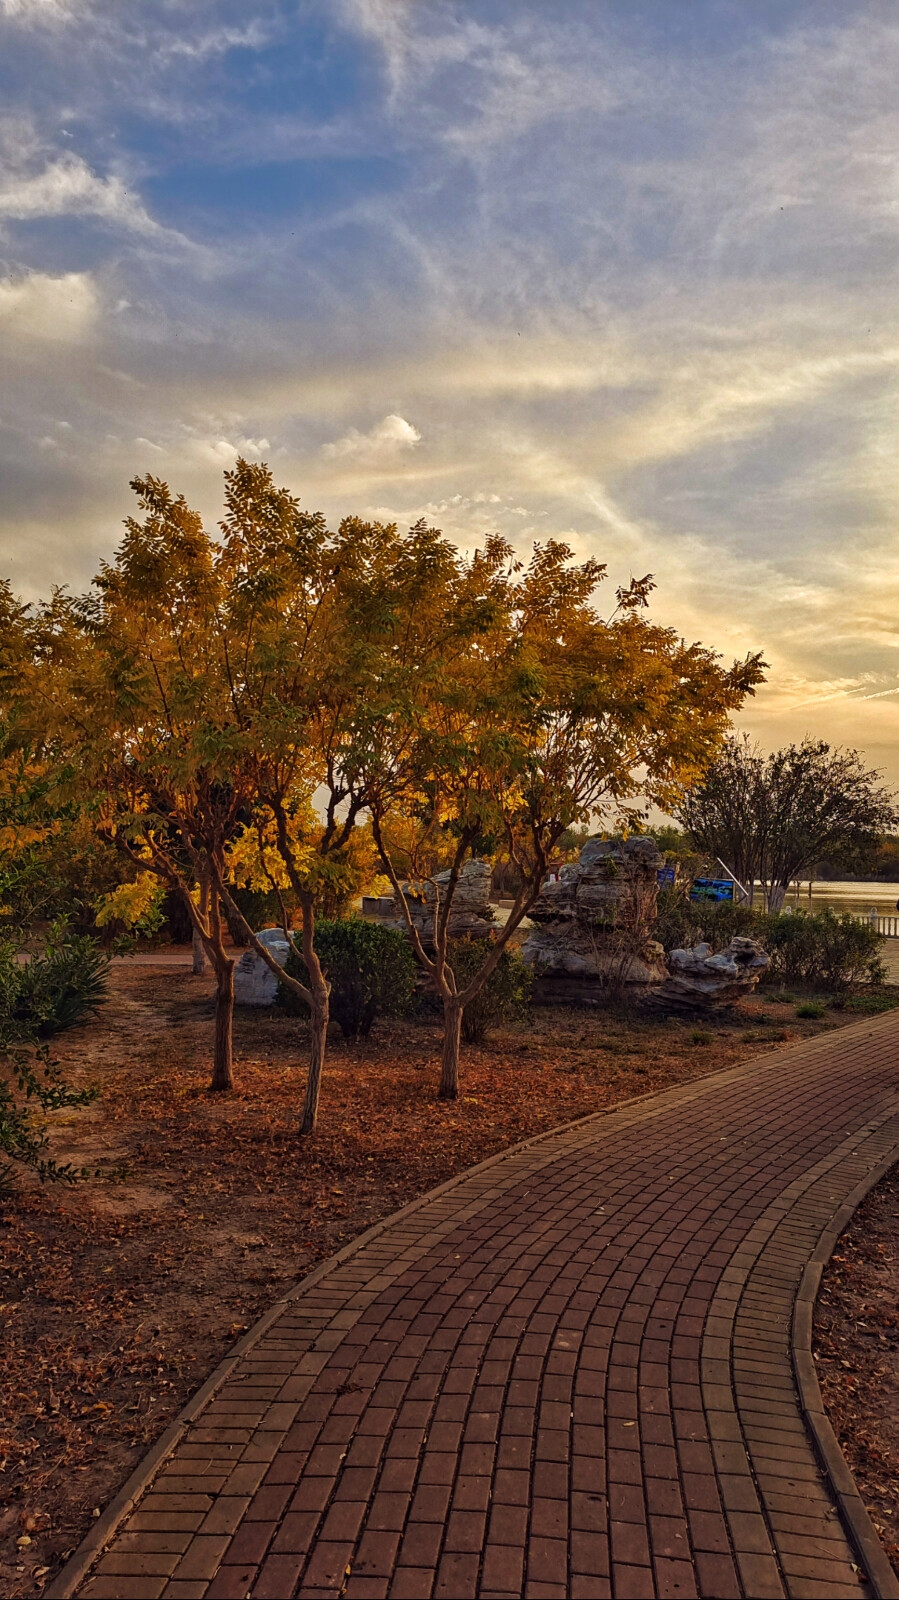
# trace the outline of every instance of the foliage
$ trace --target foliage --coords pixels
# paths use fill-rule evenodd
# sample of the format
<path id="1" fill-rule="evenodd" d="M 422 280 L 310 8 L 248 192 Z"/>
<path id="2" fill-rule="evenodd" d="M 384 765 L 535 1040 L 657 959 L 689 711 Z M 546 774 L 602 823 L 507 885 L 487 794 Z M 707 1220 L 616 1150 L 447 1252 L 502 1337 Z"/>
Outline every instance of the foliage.
<path id="1" fill-rule="evenodd" d="M 461 1029 L 462 1037 L 466 1044 L 481 1044 L 497 1026 L 526 1020 L 529 1013 L 532 983 L 531 971 L 517 950 L 505 948 L 497 964 L 485 982 L 463 1008 Z M 449 954 L 456 981 L 464 988 L 481 970 L 484 964 L 483 941 L 469 940 L 450 941 Z"/>
<path id="2" fill-rule="evenodd" d="M 716 950 L 722 949 L 736 936 L 756 937 L 759 926 L 759 914 L 744 904 L 736 902 L 691 901 L 688 896 L 688 884 L 664 886 L 660 889 L 657 902 L 657 916 L 653 934 L 667 952 L 677 948 L 689 948 L 700 942 L 707 942 Z"/>
<path id="3" fill-rule="evenodd" d="M 150 873 L 142 873 L 135 879 L 120 884 L 100 897 L 95 906 L 95 925 L 121 948 L 125 941 L 131 943 L 140 938 L 150 938 L 159 932 L 165 921 L 163 902 L 165 892 L 162 884 Z"/>
<path id="4" fill-rule="evenodd" d="M 369 808 L 384 867 L 396 887 L 407 862 L 442 838 L 452 844 L 449 879 L 444 889 L 428 949 L 409 918 L 409 930 L 418 956 L 444 1001 L 445 1030 L 442 1096 L 456 1098 L 461 1014 L 490 974 L 535 899 L 565 830 L 584 826 L 602 807 L 626 816 L 640 793 L 669 806 L 713 757 L 735 710 L 762 675 L 758 656 L 725 670 L 714 654 L 643 617 L 653 584 L 648 576 L 619 591 L 611 617 L 601 617 L 592 597 L 606 570 L 596 561 L 574 565 L 569 547 L 554 541 L 538 547 L 524 568 L 503 541 L 493 537 L 467 560 L 424 522 L 410 531 L 406 560 L 384 574 L 384 616 L 370 689 L 364 699 L 351 766 Z M 460 990 L 447 951 L 453 903 L 462 866 L 474 855 L 491 860 L 502 857 L 515 867 L 516 896 L 501 935 L 482 949 L 483 965 Z M 417 829 L 417 844 L 397 859 L 388 832 L 398 814 Z"/>
<path id="5" fill-rule="evenodd" d="M 331 986 L 330 1011 L 346 1038 L 367 1037 L 377 1016 L 400 1016 L 408 1010 L 416 986 L 417 966 L 409 943 L 401 931 L 350 917 L 344 920 L 318 920 L 316 928 L 316 945 L 322 968 Z M 279 1002 L 290 1014 L 306 1014 L 306 1003 L 282 983 L 279 987 Z M 306 982 L 305 967 L 295 951 L 288 957 L 287 972 Z"/>
<path id="6" fill-rule="evenodd" d="M 750 891 L 757 880 L 763 886 L 768 910 L 779 911 L 791 882 L 810 872 L 822 857 L 850 859 L 876 844 L 883 833 L 899 817 L 889 792 L 878 783 L 879 773 L 867 770 L 856 750 L 833 749 L 825 742 L 808 739 L 765 756 L 745 738 L 731 739 L 701 781 L 689 791 L 675 812 L 699 849 L 721 860 Z"/>
<path id="7" fill-rule="evenodd" d="M 655 935 L 668 951 L 706 941 L 715 951 L 725 948 L 735 936 L 756 938 L 772 958 L 763 982 L 784 985 L 814 986 L 838 995 L 857 982 L 879 983 L 885 973 L 879 955 L 883 940 L 876 930 L 847 913 L 837 914 L 832 911 L 769 913 L 738 903 L 691 902 L 680 888 L 674 887 L 660 890 Z M 769 993 L 768 999 L 793 1003 L 795 997 L 789 993 Z"/>
<path id="8" fill-rule="evenodd" d="M 0 944 L 0 1025 L 27 1037 L 46 1038 L 84 1021 L 104 1003 L 107 996 L 108 958 L 91 937 L 73 934 L 62 926 L 52 930 L 44 952 L 21 962 L 18 942 L 9 939 Z"/>
<path id="9" fill-rule="evenodd" d="M 817 913 L 797 912 L 760 918 L 759 934 L 772 958 L 768 974 L 771 980 L 789 984 L 806 984 L 838 996 L 855 983 L 882 983 L 886 975 L 879 955 L 883 939 L 869 924 L 858 921 L 849 913 L 837 914 L 828 909 Z"/>
<path id="10" fill-rule="evenodd" d="M 820 1019 L 826 1014 L 827 1008 L 826 1002 L 818 1000 L 809 1000 L 800 1003 L 796 1008 L 796 1017 L 803 1019 Z"/>
<path id="11" fill-rule="evenodd" d="M 8 1196 L 17 1171 L 28 1170 L 42 1182 L 73 1183 L 86 1174 L 69 1163 L 58 1163 L 47 1154 L 49 1140 L 43 1114 L 65 1108 L 80 1108 L 94 1100 L 96 1091 L 70 1089 L 49 1056 L 42 1038 L 78 1023 L 105 999 L 106 958 L 99 952 L 94 941 L 76 936 L 57 926 L 53 931 L 45 954 L 20 962 L 21 938 L 0 940 L 0 1201 Z"/>
<path id="12" fill-rule="evenodd" d="M 82 1108 L 96 1098 L 96 1090 L 73 1090 L 64 1081 L 58 1068 L 51 1062 L 44 1046 L 29 1050 L 15 1033 L 4 1038 L 4 1027 L 0 1021 L 0 1203 L 9 1196 L 18 1170 L 30 1171 L 42 1182 L 74 1183 L 88 1174 L 89 1169 L 76 1167 L 71 1163 L 59 1163 L 47 1155 L 49 1141 L 45 1124 L 39 1114 L 67 1108 Z"/>

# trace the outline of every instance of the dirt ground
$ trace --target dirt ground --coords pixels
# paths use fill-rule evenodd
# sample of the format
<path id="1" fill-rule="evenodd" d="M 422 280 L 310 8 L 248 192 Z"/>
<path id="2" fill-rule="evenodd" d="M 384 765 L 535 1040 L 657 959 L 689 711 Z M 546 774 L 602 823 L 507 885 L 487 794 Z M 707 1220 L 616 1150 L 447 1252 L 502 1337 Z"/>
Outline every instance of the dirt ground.
<path id="1" fill-rule="evenodd" d="M 815 1315 L 814 1349 L 819 1379 L 828 1414 L 865 1504 L 899 1576 L 899 1170 L 896 1166 L 868 1196 L 841 1239 L 824 1275 Z"/>
<path id="2" fill-rule="evenodd" d="M 367 1042 L 330 1044 L 318 1134 L 301 1142 L 294 1133 L 304 1085 L 305 1027 L 284 1016 L 238 1012 L 235 1034 L 236 1088 L 229 1096 L 210 1096 L 212 1005 L 210 984 L 182 968 L 124 964 L 114 967 L 110 1000 L 96 1021 L 61 1038 L 55 1053 L 73 1083 L 97 1085 L 101 1097 L 86 1110 L 56 1114 L 54 1154 L 103 1168 L 107 1176 L 66 1191 L 23 1185 L 0 1214 L 0 1593 L 11 1598 L 39 1594 L 146 1450 L 241 1333 L 289 1284 L 374 1222 L 497 1150 L 606 1106 L 723 1068 L 786 1042 L 858 1019 L 852 1010 L 801 1020 L 790 1000 L 751 1001 L 728 1020 L 699 1027 L 677 1021 L 651 1023 L 563 1008 L 536 1008 L 532 1023 L 465 1052 L 462 1100 L 452 1105 L 436 1099 L 440 1040 L 436 1019 L 381 1025 Z"/>

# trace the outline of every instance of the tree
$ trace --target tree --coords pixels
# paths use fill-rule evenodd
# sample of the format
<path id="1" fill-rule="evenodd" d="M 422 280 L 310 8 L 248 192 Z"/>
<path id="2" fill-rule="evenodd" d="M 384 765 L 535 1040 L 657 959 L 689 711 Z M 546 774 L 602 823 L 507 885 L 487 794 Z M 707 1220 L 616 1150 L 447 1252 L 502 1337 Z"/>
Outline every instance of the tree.
<path id="1" fill-rule="evenodd" d="M 248 943 L 288 989 L 306 1002 L 310 1012 L 310 1064 L 300 1132 L 315 1130 L 329 1019 L 329 986 L 315 948 L 316 909 L 339 907 L 365 870 L 366 841 L 358 824 L 366 801 L 354 779 L 348 753 L 361 699 L 369 687 L 372 655 L 377 652 L 382 619 L 376 571 L 392 569 L 399 542 L 396 527 L 346 518 L 332 534 L 319 514 L 304 513 L 288 491 L 275 488 L 268 468 L 239 461 L 226 480 L 222 569 L 227 579 L 229 627 L 254 641 L 240 656 L 238 696 L 243 737 L 252 759 L 257 860 L 272 891 L 290 888 L 302 912 L 302 945 L 296 949 L 282 897 L 282 926 L 305 975 L 305 983 L 281 965 L 248 925 L 230 891 L 226 863 L 213 863 L 214 882 Z M 238 672 L 233 658 L 228 668 L 236 684 Z"/>
<path id="2" fill-rule="evenodd" d="M 756 880 L 762 885 L 768 911 L 780 911 L 790 883 L 809 872 L 822 857 L 851 859 L 853 855 L 873 846 L 898 816 L 890 792 L 879 783 L 880 773 L 866 769 L 857 751 L 833 749 L 825 742 L 806 739 L 765 756 L 744 737 L 730 740 L 701 781 L 686 795 L 676 814 L 701 851 L 723 860 L 752 892 Z"/>
<path id="3" fill-rule="evenodd" d="M 642 617 L 653 582 L 647 577 L 620 590 L 612 617 L 600 617 L 592 596 L 606 569 L 596 561 L 572 566 L 570 549 L 555 541 L 538 548 L 523 571 L 501 539 L 491 539 L 467 561 L 438 534 L 420 523 L 409 535 L 406 561 L 397 567 L 380 634 L 381 660 L 369 686 L 352 761 L 353 781 L 365 797 L 382 860 L 404 913 L 413 947 L 443 1002 L 444 1028 L 441 1097 L 458 1097 L 462 1013 L 495 971 L 512 936 L 539 894 L 551 855 L 565 831 L 605 807 L 624 814 L 640 792 L 668 807 L 710 760 L 727 728 L 727 718 L 762 675 L 758 656 L 724 671 L 713 653 Z M 449 949 L 454 899 L 466 858 L 503 849 L 516 871 L 518 886 L 506 923 L 486 945 L 478 969 L 458 982 Z M 423 937 L 402 891 L 385 824 L 398 813 L 417 826 L 422 845 L 442 834 L 454 847 L 448 874 L 431 880 L 434 915 L 428 938 Z"/>

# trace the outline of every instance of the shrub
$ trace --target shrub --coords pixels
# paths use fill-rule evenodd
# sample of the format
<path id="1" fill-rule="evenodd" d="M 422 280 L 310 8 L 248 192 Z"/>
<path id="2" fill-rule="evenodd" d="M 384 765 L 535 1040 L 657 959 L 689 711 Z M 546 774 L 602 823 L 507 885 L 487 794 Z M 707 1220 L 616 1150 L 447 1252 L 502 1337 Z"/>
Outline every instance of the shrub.
<path id="1" fill-rule="evenodd" d="M 10 940 L 0 947 L 0 1018 L 15 1031 L 27 1036 L 46 1038 L 82 1022 L 103 1004 L 107 996 L 108 958 L 92 937 L 77 935 L 58 927 L 52 931 L 44 952 L 24 962 L 18 960 L 18 946 Z"/>
<path id="2" fill-rule="evenodd" d="M 718 903 L 707 901 L 690 901 L 682 888 L 675 886 L 660 889 L 657 902 L 657 915 L 653 935 L 667 952 L 676 948 L 688 948 L 700 942 L 708 942 L 715 951 L 725 948 L 734 936 L 757 936 L 758 912 L 741 903 Z"/>
<path id="3" fill-rule="evenodd" d="M 827 1007 L 826 1002 L 817 1000 L 810 1000 L 801 1003 L 796 1008 L 796 1017 L 806 1019 L 821 1019 L 826 1013 Z"/>
<path id="4" fill-rule="evenodd" d="M 0 1203 L 7 1199 L 12 1189 L 17 1169 L 29 1170 L 42 1182 L 76 1183 L 92 1169 L 75 1167 L 70 1163 L 59 1163 L 47 1156 L 48 1139 L 45 1125 L 37 1113 L 85 1106 L 97 1097 L 95 1089 L 73 1090 L 64 1083 L 57 1067 L 49 1060 L 42 1046 L 30 1050 L 18 1039 L 12 1038 L 0 1028 Z"/>
<path id="5" fill-rule="evenodd" d="M 705 1030 L 693 1030 L 689 1037 L 691 1044 L 695 1046 L 703 1046 L 713 1043 L 713 1033 Z"/>
<path id="6" fill-rule="evenodd" d="M 323 970 L 331 985 L 330 1010 L 346 1038 L 367 1037 L 377 1016 L 397 1016 L 408 1010 L 415 990 L 417 967 L 411 947 L 402 931 L 357 919 L 322 921 L 316 923 L 315 945 Z M 279 984 L 278 1002 L 289 1014 L 306 1015 L 308 1010 L 304 1003 L 283 984 Z M 305 966 L 299 956 L 291 952 L 285 970 L 305 983 L 307 976 Z"/>
<path id="7" fill-rule="evenodd" d="M 97 1007 L 105 997 L 107 958 L 98 950 L 95 941 L 56 930 L 45 954 L 22 963 L 18 958 L 20 945 L 12 938 L 0 944 L 0 1202 L 8 1197 L 17 1168 L 30 1171 L 41 1181 L 76 1182 L 86 1171 L 47 1157 L 48 1137 L 40 1112 L 84 1106 L 95 1098 L 95 1091 L 69 1089 L 49 1057 L 41 1038 L 75 1024 Z"/>
<path id="8" fill-rule="evenodd" d="M 523 1020 L 528 1015 L 532 977 L 530 969 L 517 951 L 505 948 L 495 970 L 476 996 L 464 1009 L 462 1019 L 462 1037 L 466 1044 L 482 1043 L 493 1029 L 502 1024 Z M 487 956 L 487 949 L 483 940 L 458 940 L 450 943 L 449 960 L 458 989 L 463 989 L 480 970 Z"/>
<path id="9" fill-rule="evenodd" d="M 772 958 L 767 977 L 776 981 L 816 986 L 836 995 L 842 994 L 852 984 L 861 982 L 878 983 L 884 980 L 885 970 L 879 956 L 882 940 L 874 928 L 846 913 L 839 915 L 828 909 L 817 913 L 799 912 L 767 916 L 758 934 Z"/>

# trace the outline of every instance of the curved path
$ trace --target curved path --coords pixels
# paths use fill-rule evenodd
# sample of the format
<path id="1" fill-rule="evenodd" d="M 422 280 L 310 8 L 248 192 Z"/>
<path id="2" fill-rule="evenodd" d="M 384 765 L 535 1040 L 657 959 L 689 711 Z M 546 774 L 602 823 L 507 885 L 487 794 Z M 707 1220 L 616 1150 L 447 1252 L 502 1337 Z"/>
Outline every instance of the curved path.
<path id="1" fill-rule="evenodd" d="M 809 1360 L 792 1348 L 794 1302 L 807 1264 L 838 1207 L 899 1150 L 899 1017 L 884 1016 L 594 1117 L 490 1161 L 397 1215 L 319 1269 L 265 1317 L 198 1396 L 49 1592 L 92 1600 L 209 1597 L 504 1597 L 838 1597 L 899 1593 L 878 1546 L 864 1558 L 866 1522 L 849 1477 L 838 1454 L 826 1478 L 805 1423 L 794 1375 L 805 1364 L 805 1404 L 815 1385 Z"/>

